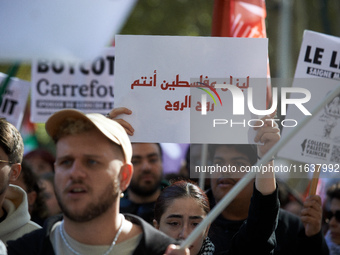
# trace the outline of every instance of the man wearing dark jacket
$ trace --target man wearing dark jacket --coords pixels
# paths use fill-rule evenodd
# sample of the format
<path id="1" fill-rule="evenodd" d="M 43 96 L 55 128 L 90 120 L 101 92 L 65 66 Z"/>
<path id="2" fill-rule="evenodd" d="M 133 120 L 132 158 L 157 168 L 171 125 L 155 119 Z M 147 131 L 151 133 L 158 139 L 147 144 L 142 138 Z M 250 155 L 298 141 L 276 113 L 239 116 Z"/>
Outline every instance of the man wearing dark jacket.
<path id="1" fill-rule="evenodd" d="M 321 200 L 319 196 L 314 195 L 307 198 L 304 204 L 304 208 L 301 213 L 301 220 L 299 217 L 280 209 L 278 216 L 278 224 L 275 231 L 276 241 L 275 255 L 288 255 L 313 254 L 324 255 L 329 254 L 328 248 L 321 231 L 321 223 L 322 213 Z M 254 188 L 254 181 L 251 181 L 235 198 L 222 212 L 215 220 L 210 227 L 209 236 L 215 247 L 215 255 L 224 254 L 233 248 L 232 243 L 236 241 L 232 238 L 238 238 L 236 234 L 242 225 L 250 221 L 255 222 L 262 222 L 259 213 L 256 214 L 257 209 L 250 206 L 251 196 L 259 196 Z M 238 169 L 245 169 L 250 167 L 255 164 L 258 159 L 256 148 L 251 145 L 227 145 L 219 144 L 210 147 L 210 152 L 213 158 L 213 165 L 217 164 L 223 166 L 233 166 Z M 207 193 L 212 207 L 223 198 L 238 181 L 243 176 L 230 173 L 229 174 L 221 175 L 211 179 L 211 188 Z M 263 235 L 263 229 L 260 228 L 246 238 L 251 240 Z M 242 247 L 250 252 L 253 247 Z"/>
<path id="2" fill-rule="evenodd" d="M 55 179 L 56 195 L 63 214 L 63 218 L 49 221 L 44 229 L 35 231 L 15 241 L 8 243 L 8 254 L 32 254 L 36 255 L 57 254 L 123 254 L 127 255 L 138 254 L 188 254 L 188 248 L 184 251 L 170 245 L 175 241 L 151 228 L 141 219 L 119 213 L 119 201 L 120 195 L 129 185 L 133 171 L 131 163 L 132 150 L 130 141 L 123 127 L 115 121 L 109 119 L 100 114 L 84 114 L 75 110 L 62 110 L 52 115 L 46 123 L 46 130 L 53 139 L 56 145 Z"/>

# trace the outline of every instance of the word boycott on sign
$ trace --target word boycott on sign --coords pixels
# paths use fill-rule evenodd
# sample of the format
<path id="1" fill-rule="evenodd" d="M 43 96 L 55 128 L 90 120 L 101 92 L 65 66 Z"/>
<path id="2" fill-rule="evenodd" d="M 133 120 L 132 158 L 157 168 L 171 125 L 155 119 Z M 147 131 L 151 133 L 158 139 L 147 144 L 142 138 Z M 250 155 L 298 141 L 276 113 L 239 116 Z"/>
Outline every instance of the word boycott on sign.
<path id="1" fill-rule="evenodd" d="M 76 66 L 76 65 L 71 63 L 67 64 L 61 61 L 53 61 L 50 63 L 47 61 L 39 60 L 37 66 L 37 73 L 45 73 L 52 72 L 55 74 L 63 74 L 67 73 L 71 74 L 75 74 L 78 70 L 81 74 L 86 75 L 94 74 L 95 75 L 103 75 L 107 70 L 108 75 L 114 75 L 114 66 L 115 56 L 107 56 L 105 57 L 98 57 L 92 64 L 87 66 L 83 63 Z"/>
<path id="2" fill-rule="evenodd" d="M 114 95 L 114 86 L 113 82 L 115 57 L 114 52 L 114 48 L 106 48 L 103 54 L 90 62 L 78 63 L 71 63 L 58 60 L 51 61 L 43 60 L 38 60 L 32 64 L 32 99 L 34 103 L 30 105 L 32 106 L 32 122 L 44 122 L 52 114 L 60 109 L 69 108 L 77 109 L 84 112 L 91 112 L 106 113 L 114 107 L 113 103 Z"/>

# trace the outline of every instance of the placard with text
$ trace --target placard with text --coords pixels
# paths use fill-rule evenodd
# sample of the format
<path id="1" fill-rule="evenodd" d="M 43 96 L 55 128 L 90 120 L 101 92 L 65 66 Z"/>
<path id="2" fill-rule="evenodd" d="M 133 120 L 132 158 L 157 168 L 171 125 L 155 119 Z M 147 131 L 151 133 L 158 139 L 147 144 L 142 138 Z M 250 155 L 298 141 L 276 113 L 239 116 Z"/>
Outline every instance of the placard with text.
<path id="1" fill-rule="evenodd" d="M 116 35 L 115 90 L 115 107 L 123 106 L 132 110 L 132 115 L 123 117 L 135 128 L 135 134 L 131 137 L 131 141 L 140 142 L 202 143 L 246 143 L 253 142 L 249 138 L 249 118 L 258 118 L 251 115 L 247 105 L 248 91 L 252 89 L 252 94 L 256 108 L 265 110 L 267 63 L 267 39 L 253 38 L 192 37 L 178 36 L 148 36 Z M 232 85 L 242 98 L 238 98 L 225 87 L 218 88 L 218 85 Z"/>
<path id="2" fill-rule="evenodd" d="M 0 107 L 0 118 L 4 118 L 12 124 L 19 130 L 21 126 L 29 94 L 30 88 L 30 82 L 26 81 L 16 78 L 11 78 L 8 85 L 5 90 L 3 95 L 2 100 Z M 6 74 L 0 73 L 0 84 L 7 76 Z"/>
<path id="3" fill-rule="evenodd" d="M 103 53 L 92 61 L 88 61 L 81 63 L 74 63 L 56 59 L 53 61 L 49 61 L 41 59 L 37 60 L 32 63 L 32 83 L 31 96 L 32 100 L 31 107 L 31 122 L 45 122 L 51 114 L 59 110 L 70 108 L 79 110 L 88 113 L 94 112 L 105 114 L 114 108 L 114 68 L 115 56 L 113 47 L 109 47 L 103 50 Z"/>
<path id="4" fill-rule="evenodd" d="M 289 105 L 287 112 L 286 119 L 302 120 L 307 113 L 303 113 L 302 109 L 304 108 L 309 112 L 313 110 L 336 86 L 340 86 L 340 38 L 311 31 L 305 31 L 301 47 L 292 88 L 293 87 L 305 89 L 310 92 L 310 99 L 299 108 L 295 105 Z M 287 144 L 278 154 L 278 156 L 302 162 L 318 164 L 336 164 L 340 163 L 340 95 L 337 95 L 328 103 L 323 106 L 322 110 L 312 116 L 312 118 Z M 283 127 L 282 138 L 292 129 Z M 301 94 L 295 97 L 303 97 Z"/>

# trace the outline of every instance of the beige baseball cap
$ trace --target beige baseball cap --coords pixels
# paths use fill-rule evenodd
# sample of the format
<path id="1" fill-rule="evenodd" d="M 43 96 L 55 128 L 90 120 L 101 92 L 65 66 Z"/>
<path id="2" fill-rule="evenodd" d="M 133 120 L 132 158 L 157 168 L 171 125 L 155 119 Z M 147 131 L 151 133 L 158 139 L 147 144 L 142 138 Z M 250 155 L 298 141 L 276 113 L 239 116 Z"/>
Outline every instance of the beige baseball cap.
<path id="1" fill-rule="evenodd" d="M 93 113 L 85 114 L 77 110 L 71 109 L 66 109 L 57 112 L 51 115 L 45 124 L 45 128 L 48 134 L 54 139 L 58 132 L 59 127 L 65 120 L 69 118 L 75 119 L 81 119 L 93 123 L 101 133 L 105 135 L 109 139 L 118 145 L 122 147 L 126 163 L 130 163 L 132 155 L 132 148 L 130 140 L 124 128 L 117 122 L 108 118 L 101 114 Z"/>

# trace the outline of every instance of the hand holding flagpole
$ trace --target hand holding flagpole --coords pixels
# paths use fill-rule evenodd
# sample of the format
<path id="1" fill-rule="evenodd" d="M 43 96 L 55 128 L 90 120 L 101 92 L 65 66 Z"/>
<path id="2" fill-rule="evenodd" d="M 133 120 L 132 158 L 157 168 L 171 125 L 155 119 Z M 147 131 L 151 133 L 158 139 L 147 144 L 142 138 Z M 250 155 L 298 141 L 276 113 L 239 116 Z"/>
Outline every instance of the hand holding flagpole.
<path id="1" fill-rule="evenodd" d="M 207 216 L 191 233 L 182 243 L 180 247 L 183 248 L 188 248 L 213 221 L 224 209 L 252 179 L 253 179 L 257 173 L 249 172 L 236 184 L 210 212 Z M 324 105 L 330 102 L 334 97 L 340 93 L 340 86 L 338 86 L 322 100 L 320 102 L 311 112 L 311 115 L 306 115 L 302 121 L 292 130 L 269 150 L 256 164 L 257 167 L 262 164 L 266 164 L 271 158 L 274 155 L 302 128 L 312 117 L 315 114 L 324 107 Z"/>

